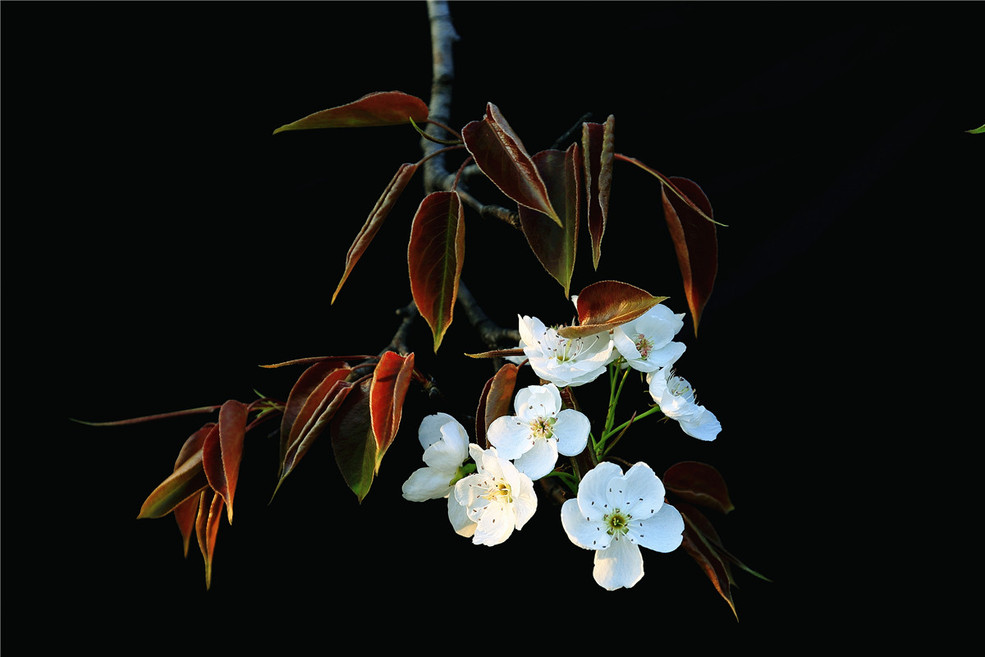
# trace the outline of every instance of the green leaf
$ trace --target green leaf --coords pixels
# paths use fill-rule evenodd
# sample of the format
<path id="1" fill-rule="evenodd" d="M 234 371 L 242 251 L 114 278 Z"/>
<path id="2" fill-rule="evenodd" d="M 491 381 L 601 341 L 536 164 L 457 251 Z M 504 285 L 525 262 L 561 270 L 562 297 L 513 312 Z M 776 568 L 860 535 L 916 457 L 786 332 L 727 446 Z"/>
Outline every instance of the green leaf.
<path id="1" fill-rule="evenodd" d="M 734 510 L 724 479 L 716 468 L 710 465 L 694 461 L 685 461 L 673 465 L 665 471 L 662 480 L 667 490 L 687 501 L 700 506 L 711 508 L 726 514 Z"/>
<path id="2" fill-rule="evenodd" d="M 541 177 L 545 182 L 550 194 L 551 205 L 556 210 L 561 221 L 560 225 L 541 212 L 519 206 L 519 216 L 522 230 L 534 254 L 550 275 L 562 285 L 565 299 L 569 296 L 570 284 L 574 269 L 579 226 L 580 222 L 581 178 L 582 167 L 580 146 L 573 144 L 566 151 L 548 150 L 535 154 L 532 159 Z"/>
<path id="3" fill-rule="evenodd" d="M 422 123 L 427 120 L 429 112 L 427 104 L 419 98 L 397 91 L 370 93 L 350 103 L 319 111 L 276 129 L 273 134 L 286 131 L 329 128 L 374 127 L 408 124 L 412 121 Z"/>
<path id="4" fill-rule="evenodd" d="M 370 213 L 366 221 L 354 240 L 347 253 L 344 272 L 331 299 L 331 304 L 335 301 L 343 285 L 349 276 L 355 265 L 366 250 L 377 233 L 394 205 L 418 168 L 418 163 L 410 164 L 406 163 L 401 165 Z"/>
<path id="5" fill-rule="evenodd" d="M 566 338 L 585 336 L 609 330 L 617 326 L 637 318 L 668 297 L 657 297 L 638 287 L 618 281 L 607 280 L 594 283 L 584 288 L 577 296 L 578 325 L 558 328 L 558 334 Z"/>
<path id="6" fill-rule="evenodd" d="M 431 193 L 423 199 L 413 219 L 408 250 L 409 275 L 412 295 L 419 311 L 431 328 L 436 352 L 452 320 L 464 258 L 464 217 L 462 205 L 457 192 L 440 191 Z"/>
<path id="7" fill-rule="evenodd" d="M 678 194 L 667 194 L 667 185 L 662 185 L 662 197 L 665 218 L 675 249 L 689 307 L 692 314 L 694 330 L 696 335 L 701 316 L 714 287 L 718 263 L 717 229 L 715 224 L 703 218 L 713 216 L 711 205 L 701 188 L 694 182 L 684 178 L 672 177 L 669 182 L 682 194 L 686 196 L 689 202 L 682 200 Z M 700 207 L 700 214 L 694 210 L 694 206 Z"/>
<path id="8" fill-rule="evenodd" d="M 607 222 L 609 200 L 612 178 L 614 146 L 614 116 L 610 115 L 604 124 L 583 122 L 582 145 L 586 186 L 586 193 L 588 205 L 586 211 L 587 224 L 592 247 L 594 268 L 598 268 L 601 252 L 601 244 Z"/>
<path id="9" fill-rule="evenodd" d="M 462 137 L 466 147 L 480 170 L 507 196 L 518 204 L 543 213 L 560 226 L 562 222 L 552 206 L 546 185 L 522 142 L 493 103 L 487 103 L 484 119 L 468 123 L 462 130 Z"/>
<path id="10" fill-rule="evenodd" d="M 971 134 L 985 134 L 985 125 L 983 125 L 977 128 L 968 130 L 967 132 Z"/>
<path id="11" fill-rule="evenodd" d="M 332 445 L 337 465 L 347 485 L 361 502 L 369 492 L 376 471 L 377 459 L 377 442 L 373 431 L 370 410 L 370 377 L 365 377 L 347 395 L 338 409 L 329 425 Z"/>
<path id="12" fill-rule="evenodd" d="M 382 356 L 373 373 L 370 388 L 371 425 L 376 442 L 375 472 L 377 471 L 385 453 L 393 441 L 399 429 L 404 401 L 409 387 L 414 366 L 414 353 L 403 356 L 387 350 Z"/>

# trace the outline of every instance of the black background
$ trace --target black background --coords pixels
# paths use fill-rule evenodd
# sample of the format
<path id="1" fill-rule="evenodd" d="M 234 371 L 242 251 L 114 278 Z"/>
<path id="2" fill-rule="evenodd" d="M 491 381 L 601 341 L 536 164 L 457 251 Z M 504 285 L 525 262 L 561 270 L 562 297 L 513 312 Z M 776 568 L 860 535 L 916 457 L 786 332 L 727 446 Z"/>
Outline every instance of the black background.
<path id="1" fill-rule="evenodd" d="M 91 428 L 68 419 L 108 420 L 286 392 L 298 371 L 268 371 L 256 366 L 297 357 L 378 351 L 397 328 L 393 311 L 410 301 L 405 272 L 406 236 L 421 187 L 413 182 L 333 306 L 329 304 L 350 242 L 398 165 L 420 157 L 413 131 L 399 128 L 271 134 L 277 126 L 372 91 L 398 89 L 427 99 L 432 71 L 424 3 L 3 3 L 3 621 L 7 646 L 28 635 L 41 647 L 100 646 L 110 655 L 160 643 L 184 650 L 247 646 L 271 637 L 286 647 L 351 637 L 367 645 L 438 645 L 469 650 L 472 641 L 532 644 L 576 649 L 586 640 L 630 648 L 640 642 L 745 640 L 764 649 L 879 635 L 871 624 L 886 614 L 894 623 L 929 600 L 918 592 L 932 567 L 900 549 L 940 542 L 924 509 L 907 433 L 889 421 L 922 415 L 907 405 L 914 395 L 942 404 L 926 377 L 963 313 L 948 296 L 974 266 L 957 252 L 972 239 L 969 224 L 979 219 L 982 137 L 965 132 L 984 123 L 983 105 L 969 102 L 977 79 L 969 3 L 453 3 L 457 31 L 454 124 L 461 127 L 494 101 L 532 152 L 548 147 L 588 111 L 596 122 L 615 115 L 617 151 L 701 184 L 721 221 L 719 279 L 696 338 L 687 324 L 679 369 L 725 426 L 717 441 L 704 444 L 667 429 L 625 438 L 626 458 L 647 460 L 658 472 L 681 458 L 710 462 L 726 476 L 737 510 L 715 521 L 727 547 L 773 583 L 737 572 L 738 623 L 686 554 L 645 554 L 646 576 L 633 590 L 606 594 L 591 580 L 591 554 L 571 546 L 546 501 L 529 526 L 498 548 L 475 547 L 450 532 L 442 503 L 412 504 L 399 497 L 400 484 L 419 463 L 416 423 L 437 409 L 467 416 L 491 368 L 459 354 L 484 348 L 458 318 L 435 359 L 423 323 L 414 330 L 415 354 L 446 395 L 435 403 L 412 391 L 400 435 L 362 506 L 345 488 L 326 443 L 317 445 L 272 502 L 276 444 L 259 433 L 248 441 L 233 525 L 221 527 L 210 592 L 195 545 L 185 561 L 172 520 L 134 520 L 143 498 L 168 473 L 181 442 L 201 423 L 194 418 L 132 428 Z M 624 280 L 665 296 L 677 313 L 687 309 L 652 177 L 620 164 L 600 268 L 593 272 L 584 242 L 572 292 L 600 278 Z M 514 230 L 467 216 L 465 280 L 493 320 L 511 326 L 518 312 L 566 322 L 572 308 Z M 887 394 L 888 379 L 905 392 Z"/>

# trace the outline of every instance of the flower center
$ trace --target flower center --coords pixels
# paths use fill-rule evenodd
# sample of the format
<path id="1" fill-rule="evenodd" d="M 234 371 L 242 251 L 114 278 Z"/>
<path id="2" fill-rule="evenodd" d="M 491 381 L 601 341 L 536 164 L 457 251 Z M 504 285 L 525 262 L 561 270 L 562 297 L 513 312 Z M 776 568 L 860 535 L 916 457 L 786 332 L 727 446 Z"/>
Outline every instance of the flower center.
<path id="1" fill-rule="evenodd" d="M 668 390 L 676 397 L 683 398 L 689 402 L 695 402 L 695 393 L 691 385 L 685 380 L 677 376 L 673 376 L 668 381 Z"/>
<path id="2" fill-rule="evenodd" d="M 509 504 L 513 502 L 511 487 L 506 481 L 500 481 L 489 488 L 487 492 L 483 497 L 491 502 L 497 502 Z"/>
<path id="3" fill-rule="evenodd" d="M 607 533 L 614 536 L 625 535 L 629 530 L 629 522 L 632 518 L 631 514 L 623 513 L 620 509 L 616 508 L 610 513 L 603 516 L 603 521 L 608 526 Z"/>
<path id="4" fill-rule="evenodd" d="M 536 439 L 548 439 L 552 437 L 553 433 L 552 428 L 557 418 L 547 417 L 538 417 L 529 424 L 531 435 Z"/>
<path id="5" fill-rule="evenodd" d="M 653 347 L 653 342 L 649 340 L 644 334 L 638 334 L 636 337 L 635 345 L 642 359 L 647 359 Z"/>

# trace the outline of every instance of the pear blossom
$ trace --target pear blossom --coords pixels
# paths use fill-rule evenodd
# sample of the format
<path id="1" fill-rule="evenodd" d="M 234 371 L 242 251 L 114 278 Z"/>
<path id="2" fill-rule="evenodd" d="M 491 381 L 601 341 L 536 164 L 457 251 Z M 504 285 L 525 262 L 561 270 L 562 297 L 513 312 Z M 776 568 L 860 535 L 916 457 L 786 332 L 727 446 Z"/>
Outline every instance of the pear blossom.
<path id="1" fill-rule="evenodd" d="M 560 388 L 580 385 L 591 382 L 604 372 L 614 356 L 611 337 L 608 331 L 577 338 L 564 338 L 553 328 L 546 327 L 542 321 L 535 317 L 519 316 L 520 345 L 534 372 L 542 379 L 553 383 Z"/>
<path id="2" fill-rule="evenodd" d="M 518 471 L 514 464 L 499 455 L 494 447 L 485 450 L 472 442 L 469 446 L 469 452 L 477 467 L 477 471 L 461 479 L 455 484 L 453 496 L 460 507 L 453 516 L 451 506 L 449 510 L 450 518 L 458 533 L 464 535 L 471 531 L 473 543 L 490 546 L 498 545 L 510 537 L 514 530 L 520 530 L 533 515 L 537 505 L 537 498 L 530 477 Z M 459 525 L 463 516 L 472 524 Z"/>
<path id="3" fill-rule="evenodd" d="M 423 458 L 425 465 L 412 473 L 402 486 L 402 497 L 411 501 L 423 501 L 448 497 L 451 492 L 455 482 L 460 477 L 459 470 L 468 457 L 469 438 L 466 431 L 458 421 L 446 413 L 437 413 L 423 418 L 418 431 L 418 438 L 424 450 Z"/>
<path id="4" fill-rule="evenodd" d="M 511 460 L 519 471 L 536 480 L 548 474 L 554 469 L 559 453 L 568 456 L 575 456 L 586 448 L 591 423 L 584 414 L 576 410 L 563 408 L 559 390 L 553 382 L 545 385 L 533 385 L 522 389 L 517 393 L 514 401 L 515 415 L 499 417 L 491 423 L 487 432 L 487 439 L 497 450 L 500 457 Z"/>
<path id="5" fill-rule="evenodd" d="M 657 304 L 640 317 L 617 327 L 612 332 L 612 338 L 615 349 L 625 360 L 625 365 L 641 372 L 652 372 L 663 367 L 668 367 L 678 360 L 685 350 L 684 343 L 673 341 L 674 336 L 682 329 L 684 313 L 676 314 L 665 305 Z"/>
<path id="6" fill-rule="evenodd" d="M 662 413 L 666 416 L 677 421 L 685 433 L 697 439 L 708 441 L 714 440 L 722 428 L 720 423 L 715 415 L 697 402 L 694 389 L 687 380 L 677 375 L 669 368 L 663 368 L 655 372 L 650 373 L 647 377 L 650 395 L 659 406 Z"/>
<path id="7" fill-rule="evenodd" d="M 561 507 L 562 526 L 569 539 L 577 546 L 595 551 L 593 577 L 598 584 L 608 590 L 633 587 L 644 575 L 642 547 L 664 553 L 671 552 L 682 544 L 684 521 L 679 511 L 664 501 L 665 487 L 647 463 L 638 462 L 624 474 L 619 466 L 611 462 L 601 462 L 581 479 L 576 498 L 567 500 Z"/>

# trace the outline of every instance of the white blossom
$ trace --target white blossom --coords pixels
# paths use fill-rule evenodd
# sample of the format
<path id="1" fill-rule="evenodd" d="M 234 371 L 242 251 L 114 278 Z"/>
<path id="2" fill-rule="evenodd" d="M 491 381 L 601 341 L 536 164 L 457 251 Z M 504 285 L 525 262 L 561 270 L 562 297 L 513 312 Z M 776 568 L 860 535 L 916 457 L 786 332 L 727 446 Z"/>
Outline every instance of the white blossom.
<path id="1" fill-rule="evenodd" d="M 695 438 L 707 441 L 714 440 L 722 428 L 720 423 L 715 415 L 697 402 L 694 389 L 688 381 L 677 375 L 669 368 L 664 368 L 648 375 L 649 391 L 651 396 L 659 406 L 662 413 L 666 416 L 677 421 L 685 433 Z"/>
<path id="2" fill-rule="evenodd" d="M 426 465 L 413 472 L 402 486 L 402 497 L 411 501 L 423 501 L 448 497 L 459 475 L 459 470 L 469 455 L 468 449 L 469 439 L 465 428 L 447 413 L 438 413 L 424 417 L 418 431 L 418 436 L 424 451 L 423 460 Z"/>
<path id="3" fill-rule="evenodd" d="M 626 361 L 625 365 L 642 372 L 652 372 L 663 367 L 668 367 L 678 360 L 685 350 L 685 344 L 672 340 L 683 326 L 684 313 L 676 314 L 664 304 L 657 304 L 640 317 L 614 328 L 612 338 L 615 349 Z"/>
<path id="4" fill-rule="evenodd" d="M 449 506 L 450 520 L 458 533 L 471 532 L 473 543 L 491 546 L 497 545 L 508 539 L 515 530 L 520 530 L 536 511 L 537 500 L 532 481 L 527 475 L 520 473 L 510 461 L 499 456 L 495 447 L 484 450 L 473 442 L 469 447 L 469 452 L 477 467 L 477 471 L 459 480 L 454 486 L 454 497 L 461 509 L 454 516 Z M 471 525 L 455 525 L 462 522 L 462 511 Z"/>
<path id="5" fill-rule="evenodd" d="M 601 462 L 581 479 L 576 498 L 566 500 L 561 509 L 562 525 L 570 540 L 577 546 L 595 551 L 593 576 L 596 582 L 607 590 L 632 587 L 644 576 L 643 559 L 640 547 L 664 553 L 671 552 L 681 545 L 684 526 L 683 518 L 677 509 L 664 501 L 665 488 L 650 466 L 639 461 L 624 474 L 619 466 L 610 462 Z"/>
<path id="6" fill-rule="evenodd" d="M 548 474 L 554 469 L 559 453 L 568 456 L 576 456 L 586 448 L 591 423 L 584 414 L 576 410 L 563 408 L 560 393 L 555 383 L 543 385 L 533 385 L 519 390 L 514 401 L 515 415 L 499 417 L 491 423 L 487 432 L 487 439 L 497 450 L 500 457 L 511 460 L 519 471 L 536 480 Z"/>
<path id="7" fill-rule="evenodd" d="M 564 338 L 553 328 L 546 327 L 542 321 L 535 317 L 519 316 L 520 344 L 534 372 L 542 379 L 553 383 L 560 388 L 581 385 L 593 381 L 606 370 L 606 366 L 613 358 L 613 347 L 611 337 L 608 331 L 578 338 Z"/>

